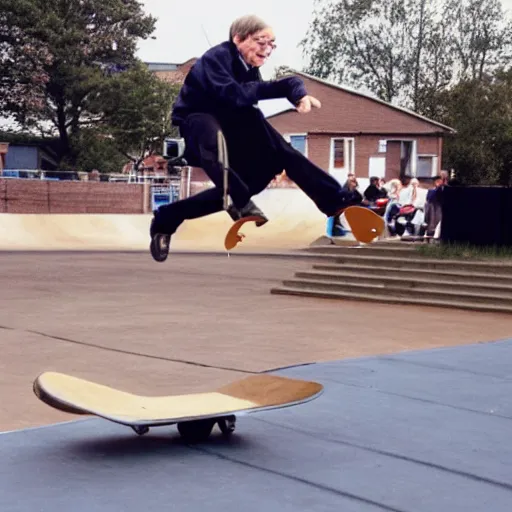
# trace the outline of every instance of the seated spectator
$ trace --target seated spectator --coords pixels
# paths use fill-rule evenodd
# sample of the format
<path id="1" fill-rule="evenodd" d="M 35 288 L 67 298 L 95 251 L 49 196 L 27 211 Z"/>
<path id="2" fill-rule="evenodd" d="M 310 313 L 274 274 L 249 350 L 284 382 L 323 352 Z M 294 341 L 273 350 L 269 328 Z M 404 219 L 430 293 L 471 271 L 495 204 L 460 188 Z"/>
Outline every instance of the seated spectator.
<path id="1" fill-rule="evenodd" d="M 380 181 L 378 177 L 371 177 L 369 185 L 364 192 L 364 198 L 372 205 L 374 205 L 378 199 L 385 198 L 389 195 L 386 190 L 380 186 Z"/>
<path id="2" fill-rule="evenodd" d="M 413 177 L 409 182 L 407 186 L 403 187 L 396 186 L 393 199 L 389 201 L 385 217 L 390 234 L 400 236 L 405 235 L 417 235 L 421 233 L 424 222 L 424 210 L 426 199 L 426 190 L 419 187 L 419 180 Z"/>
<path id="3" fill-rule="evenodd" d="M 342 188 L 347 191 L 351 193 L 351 203 L 358 205 L 367 205 L 369 204 L 367 200 L 363 198 L 361 194 L 358 190 L 358 185 L 357 178 L 353 173 L 349 174 L 345 183 Z"/>
<path id="4" fill-rule="evenodd" d="M 410 189 L 409 201 L 405 205 L 410 207 L 412 211 L 404 214 L 405 234 L 416 235 L 420 235 L 424 221 L 424 214 L 427 192 L 425 189 L 419 187 L 419 179 L 413 178 L 407 188 Z"/>
<path id="5" fill-rule="evenodd" d="M 386 185 L 389 200 L 386 206 L 386 208 L 383 216 L 387 226 L 388 230 L 391 235 L 397 234 L 394 228 L 395 224 L 395 218 L 400 209 L 399 197 L 402 189 L 402 182 L 398 179 L 391 179 Z"/>

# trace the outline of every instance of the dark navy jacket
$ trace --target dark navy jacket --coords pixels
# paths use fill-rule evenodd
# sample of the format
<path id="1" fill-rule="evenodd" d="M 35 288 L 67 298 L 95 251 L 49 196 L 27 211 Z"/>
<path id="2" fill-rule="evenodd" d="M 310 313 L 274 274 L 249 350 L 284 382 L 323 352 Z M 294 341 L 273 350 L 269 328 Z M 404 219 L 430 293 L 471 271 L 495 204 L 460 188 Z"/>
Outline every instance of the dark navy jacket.
<path id="1" fill-rule="evenodd" d="M 173 124 L 179 126 L 190 113 L 208 113 L 216 117 L 221 124 L 223 120 L 235 120 L 242 109 L 253 109 L 259 100 L 275 98 L 286 98 L 294 105 L 307 93 L 303 83 L 298 77 L 287 77 L 279 80 L 266 82 L 262 80 L 260 72 L 258 68 L 248 66 L 243 60 L 236 47 L 233 43 L 228 41 L 220 44 L 210 49 L 193 65 L 186 78 L 173 108 L 172 117 Z"/>

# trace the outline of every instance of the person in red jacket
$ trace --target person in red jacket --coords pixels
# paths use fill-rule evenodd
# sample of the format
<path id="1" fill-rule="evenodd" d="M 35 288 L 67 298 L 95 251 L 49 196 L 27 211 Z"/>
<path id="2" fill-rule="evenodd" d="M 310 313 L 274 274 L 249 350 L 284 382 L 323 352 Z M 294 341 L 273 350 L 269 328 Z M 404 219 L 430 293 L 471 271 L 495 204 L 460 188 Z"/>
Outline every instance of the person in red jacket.
<path id="1" fill-rule="evenodd" d="M 194 64 L 187 75 L 173 108 L 172 123 L 179 128 L 186 147 L 184 157 L 189 165 L 202 168 L 213 182 L 214 187 L 182 200 L 163 206 L 155 210 L 150 229 L 151 253 L 156 261 L 163 261 L 167 257 L 171 236 L 186 219 L 193 219 L 221 211 L 224 205 L 223 168 L 219 162 L 218 131 L 226 142 L 229 163 L 228 194 L 232 202 L 227 212 L 234 221 L 253 214 L 263 217 L 262 225 L 268 220 L 250 198 L 264 190 L 272 180 L 284 170 L 289 178 L 306 194 L 327 217 L 335 215 L 352 204 L 351 195 L 331 176 L 293 148 L 265 118 L 258 106 L 260 100 L 286 97 L 299 113 L 305 114 L 321 106 L 320 101 L 308 94 L 302 80 L 294 75 L 277 80 L 263 81 L 259 69 L 267 60 L 276 47 L 274 31 L 260 18 L 250 15 L 235 20 L 230 27 L 229 40 L 211 48 Z"/>

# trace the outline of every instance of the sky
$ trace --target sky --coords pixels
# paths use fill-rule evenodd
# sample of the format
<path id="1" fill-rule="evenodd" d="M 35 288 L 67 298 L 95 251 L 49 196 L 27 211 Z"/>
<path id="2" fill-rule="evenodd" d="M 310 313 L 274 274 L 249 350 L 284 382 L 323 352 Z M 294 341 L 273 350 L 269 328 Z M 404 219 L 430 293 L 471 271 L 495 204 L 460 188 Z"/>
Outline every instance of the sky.
<path id="1" fill-rule="evenodd" d="M 284 65 L 299 69 L 303 68 L 302 50 L 297 45 L 306 34 L 311 20 L 314 7 L 314 0 L 260 0 L 256 1 L 238 0 L 140 0 L 146 13 L 158 19 L 154 34 L 155 40 L 148 39 L 139 43 L 138 57 L 147 62 L 163 62 L 180 63 L 194 57 L 200 57 L 209 47 L 227 40 L 230 25 L 237 17 L 248 14 L 257 14 L 274 28 L 277 47 L 270 59 L 261 70 L 264 79 L 270 78 L 277 66 Z"/>
<path id="2" fill-rule="evenodd" d="M 153 35 L 155 39 L 140 41 L 137 56 L 147 62 L 157 62 L 180 63 L 194 57 L 199 57 L 211 46 L 227 40 L 230 25 L 235 18 L 246 14 L 256 14 L 272 25 L 276 34 L 277 48 L 267 63 L 262 67 L 261 71 L 264 79 L 271 78 L 276 67 L 283 65 L 300 70 L 306 65 L 299 43 L 305 36 L 313 17 L 316 0 L 139 0 L 142 4 L 145 12 L 157 18 L 156 27 Z M 512 14 L 512 0 L 502 0 L 503 8 Z M 286 106 L 275 101 L 275 107 L 268 107 L 267 114 Z M 6 123 L 0 117 L 0 125 Z"/>
<path id="3" fill-rule="evenodd" d="M 144 7 L 145 12 L 158 18 L 154 35 L 157 39 L 142 41 L 139 45 L 138 55 L 142 60 L 179 63 L 194 57 L 198 57 L 210 47 L 209 41 L 212 46 L 226 40 L 231 22 L 239 16 L 247 14 L 256 14 L 272 25 L 276 34 L 276 42 L 278 46 L 268 62 L 261 69 L 263 77 L 268 80 L 273 74 L 275 67 L 283 65 L 300 70 L 307 63 L 303 60 L 302 49 L 297 46 L 307 33 L 315 6 L 315 0 L 260 0 L 256 1 L 240 0 L 140 0 Z M 502 7 L 512 13 L 512 0 L 502 0 Z"/>
<path id="4" fill-rule="evenodd" d="M 255 1 L 238 0 L 140 0 L 144 7 L 145 12 L 157 18 L 156 27 L 153 35 L 154 39 L 149 39 L 139 42 L 137 56 L 147 62 L 182 63 L 193 57 L 199 57 L 212 46 L 227 40 L 231 23 L 240 16 L 248 14 L 256 14 L 273 27 L 277 46 L 267 63 L 260 69 L 263 79 L 271 79 L 276 68 L 282 65 L 301 70 L 305 63 L 299 43 L 306 35 L 314 12 L 315 0 L 261 0 Z M 265 115 L 270 115 L 293 107 L 286 99 L 263 100 L 258 104 Z"/>
<path id="5" fill-rule="evenodd" d="M 317 4 L 317 0 L 260 0 L 256 1 L 240 0 L 140 0 L 146 13 L 157 18 L 156 27 L 153 34 L 155 38 L 139 42 L 138 57 L 147 62 L 181 63 L 193 57 L 200 57 L 211 45 L 215 45 L 227 40 L 230 25 L 237 17 L 247 14 L 257 14 L 274 28 L 277 47 L 265 65 L 260 69 L 264 79 L 271 79 L 277 66 L 285 65 L 293 69 L 302 70 L 307 64 L 299 44 L 306 35 Z M 260 101 L 260 107 L 267 116 L 291 107 L 286 99 Z M 512 0 L 501 0 L 503 9 L 512 13 Z"/>

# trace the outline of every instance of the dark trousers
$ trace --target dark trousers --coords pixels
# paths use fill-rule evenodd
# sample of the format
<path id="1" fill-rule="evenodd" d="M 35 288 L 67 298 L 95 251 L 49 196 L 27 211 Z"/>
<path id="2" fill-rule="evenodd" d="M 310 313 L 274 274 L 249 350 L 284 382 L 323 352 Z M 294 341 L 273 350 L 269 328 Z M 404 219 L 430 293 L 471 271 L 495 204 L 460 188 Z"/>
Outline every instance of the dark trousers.
<path id="1" fill-rule="evenodd" d="M 252 196 L 264 190 L 276 175 L 285 170 L 288 176 L 316 205 L 327 216 L 333 216 L 344 204 L 346 195 L 336 180 L 297 151 L 274 129 L 257 109 L 245 109 L 229 120 L 224 119 L 220 122 L 210 114 L 191 114 L 180 127 L 180 132 L 185 141 L 186 148 L 185 157 L 191 166 L 202 168 L 212 181 L 214 187 L 182 200 L 160 207 L 154 216 L 158 231 L 173 234 L 184 220 L 198 218 L 221 211 L 223 207 L 223 170 L 218 161 L 217 133 L 220 129 L 226 141 L 229 164 L 228 193 L 237 209 L 245 206 Z"/>

